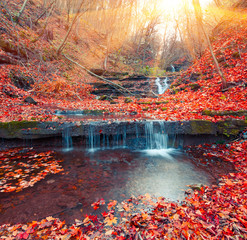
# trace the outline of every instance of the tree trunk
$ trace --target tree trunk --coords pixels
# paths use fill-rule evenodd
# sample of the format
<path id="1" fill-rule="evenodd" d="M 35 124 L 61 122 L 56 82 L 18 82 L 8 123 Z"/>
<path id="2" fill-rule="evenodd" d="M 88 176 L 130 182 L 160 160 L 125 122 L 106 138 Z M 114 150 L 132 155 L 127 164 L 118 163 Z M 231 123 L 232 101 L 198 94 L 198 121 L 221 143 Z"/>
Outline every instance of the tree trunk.
<path id="1" fill-rule="evenodd" d="M 202 12 L 201 7 L 199 1 L 200 0 L 193 0 L 193 4 L 195 12 L 196 17 L 199 24 L 204 34 L 209 47 L 210 52 L 212 57 L 217 71 L 221 78 L 222 82 L 222 87 L 223 89 L 227 88 L 227 82 L 224 76 L 222 71 L 221 70 L 218 62 L 213 51 L 212 45 L 210 41 L 209 37 L 203 25 L 202 16 Z"/>
<path id="2" fill-rule="evenodd" d="M 28 1 L 29 0 L 25 0 L 20 11 L 19 12 L 16 17 L 16 21 L 18 22 L 21 16 L 24 11 L 25 8 Z"/>
<path id="3" fill-rule="evenodd" d="M 63 49 L 64 45 L 65 45 L 68 38 L 73 28 L 73 27 L 77 20 L 80 14 L 80 11 L 84 2 L 85 1 L 82 1 L 78 9 L 76 14 L 73 19 L 73 21 L 72 21 L 65 37 L 60 45 L 57 50 L 57 55 L 59 55 Z"/>

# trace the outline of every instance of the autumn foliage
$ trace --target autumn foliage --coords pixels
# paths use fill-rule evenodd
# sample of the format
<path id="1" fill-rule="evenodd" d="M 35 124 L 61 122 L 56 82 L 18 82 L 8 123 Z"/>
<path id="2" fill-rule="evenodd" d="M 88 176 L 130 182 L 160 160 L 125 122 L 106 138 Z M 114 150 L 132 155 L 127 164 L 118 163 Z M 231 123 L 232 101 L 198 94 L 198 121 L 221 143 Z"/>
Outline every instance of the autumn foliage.
<path id="1" fill-rule="evenodd" d="M 202 57 L 198 60 L 176 80 L 172 84 L 169 90 L 157 98 L 145 98 L 129 97 L 133 101 L 126 102 L 126 97 L 119 97 L 114 105 L 109 101 L 103 101 L 90 94 L 92 88 L 90 83 L 98 81 L 61 57 L 56 55 L 56 40 L 47 39 L 47 35 L 40 34 L 38 27 L 32 28 L 25 25 L 29 18 L 35 17 L 31 14 L 34 9 L 42 13 L 42 8 L 29 3 L 26 12 L 20 20 L 19 24 L 15 23 L 2 3 L 0 3 L 1 9 L 0 34 L 0 121 L 5 122 L 27 120 L 50 121 L 69 121 L 54 114 L 55 110 L 70 109 L 102 110 L 106 113 L 114 113 L 117 120 L 120 115 L 131 116 L 131 120 L 146 119 L 159 119 L 169 121 L 178 121 L 194 119 L 202 119 L 216 121 L 232 118 L 246 120 L 247 102 L 247 46 L 247 10 L 240 12 L 222 29 L 212 36 L 213 49 L 226 78 L 228 85 L 228 89 L 222 89 L 221 81 L 215 69 L 208 48 L 204 53 Z M 52 217 L 24 224 L 11 225 L 7 224 L 0 226 L 0 239 L 7 239 L 140 239 L 247 239 L 247 156 L 246 152 L 247 142 L 243 137 L 237 140 L 223 145 L 206 145 L 194 146 L 187 150 L 188 154 L 194 155 L 197 150 L 203 151 L 202 158 L 197 160 L 205 164 L 213 157 L 233 163 L 237 171 L 221 177 L 218 185 L 206 186 L 191 192 L 187 198 L 181 203 L 170 202 L 163 198 L 155 199 L 148 195 L 128 199 L 120 204 L 112 200 L 107 206 L 108 211 L 99 216 L 90 215 L 80 220 L 75 220 L 75 224 L 71 225 Z M 60 173 L 63 169 L 59 163 L 54 157 L 53 152 L 47 152 L 39 153 L 32 150 L 13 149 L 0 152 L 0 192 L 9 192 L 20 191 L 25 188 L 30 187 L 50 174 Z M 62 28 L 58 28 L 62 23 L 51 18 L 56 34 L 67 32 Z M 103 198 L 91 205 L 96 210 L 106 203 Z M 9 1 L 11 10 L 15 11 L 19 1 Z M 30 95 L 38 104 L 31 104 L 23 100 Z M 72 53 L 76 48 L 75 55 L 80 53 L 75 45 L 71 45 Z M 22 159 L 17 158 L 23 150 Z"/>

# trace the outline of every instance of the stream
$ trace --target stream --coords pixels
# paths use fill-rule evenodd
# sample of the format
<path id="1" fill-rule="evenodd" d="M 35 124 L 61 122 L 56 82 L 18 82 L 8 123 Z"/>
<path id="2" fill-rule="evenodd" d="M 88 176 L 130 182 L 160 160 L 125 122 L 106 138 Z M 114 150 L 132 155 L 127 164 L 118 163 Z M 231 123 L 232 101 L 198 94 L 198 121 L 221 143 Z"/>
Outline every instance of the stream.
<path id="1" fill-rule="evenodd" d="M 136 126 L 136 132 L 133 136 L 126 135 L 126 129 L 119 128 L 114 136 L 104 135 L 100 134 L 94 124 L 90 125 L 88 130 L 89 134 L 85 145 L 81 146 L 75 143 L 70 135 L 70 129 L 65 129 L 63 136 L 63 147 L 50 147 L 36 148 L 37 151 L 45 151 L 52 150 L 56 152 L 57 159 L 62 160 L 63 173 L 49 175 L 44 179 L 37 183 L 32 187 L 27 188 L 20 192 L 4 193 L 0 193 L 0 203 L 1 209 L 0 220 L 0 224 L 9 223 L 14 224 L 40 220 L 49 216 L 57 217 L 72 225 L 75 219 L 80 219 L 87 214 L 99 214 L 103 211 L 106 210 L 104 206 L 95 211 L 91 206 L 92 203 L 102 198 L 107 202 L 111 200 L 116 200 L 120 202 L 133 196 L 149 194 L 157 197 L 161 196 L 171 201 L 180 201 L 184 199 L 185 195 L 185 190 L 189 188 L 188 185 L 199 184 L 208 185 L 215 184 L 218 176 L 227 172 L 223 162 L 219 165 L 215 164 L 215 169 L 199 166 L 188 156 L 184 152 L 179 146 L 177 137 L 166 134 L 164 122 L 158 122 L 156 124 L 147 121 L 145 125 L 145 136 L 140 136 L 140 131 Z M 18 161 L 21 161 L 23 155 L 19 154 Z"/>

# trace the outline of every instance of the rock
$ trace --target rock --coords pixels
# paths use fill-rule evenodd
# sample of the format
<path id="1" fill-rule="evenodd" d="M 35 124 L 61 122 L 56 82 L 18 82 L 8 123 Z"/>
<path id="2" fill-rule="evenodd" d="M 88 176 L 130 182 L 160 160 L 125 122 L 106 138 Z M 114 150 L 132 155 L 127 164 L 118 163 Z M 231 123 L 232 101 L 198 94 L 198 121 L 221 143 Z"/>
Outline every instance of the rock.
<path id="1" fill-rule="evenodd" d="M 18 95 L 16 95 L 14 90 L 10 85 L 10 89 L 5 89 L 5 87 L 3 88 L 3 92 L 8 96 L 12 98 L 18 98 Z"/>
<path id="2" fill-rule="evenodd" d="M 11 58 L 8 56 L 4 55 L 0 55 L 0 64 L 10 64 L 14 65 L 18 64 L 16 60 Z"/>
<path id="3" fill-rule="evenodd" d="M 190 81 L 193 82 L 195 82 L 199 80 L 201 75 L 200 73 L 192 73 L 190 77 Z"/>
<path id="4" fill-rule="evenodd" d="M 28 90 L 32 88 L 32 84 L 34 84 L 34 80 L 31 77 L 23 75 L 24 74 L 15 71 L 11 71 L 10 73 L 10 77 L 14 85 L 19 88 L 26 90 Z"/>
<path id="5" fill-rule="evenodd" d="M 129 98 L 125 98 L 124 102 L 126 103 L 130 103 L 134 101 L 133 100 Z"/>
<path id="6" fill-rule="evenodd" d="M 194 191 L 200 191 L 203 186 L 202 184 L 195 184 L 191 185 L 187 185 Z"/>
<path id="7" fill-rule="evenodd" d="M 25 98 L 24 101 L 25 102 L 32 104 L 35 104 L 36 106 L 37 103 L 33 98 L 29 96 L 30 97 Z"/>
<path id="8" fill-rule="evenodd" d="M 189 85 L 191 89 L 191 90 L 196 91 L 202 87 L 198 84 L 196 83 L 192 83 L 194 84 L 189 84 Z"/>
<path id="9" fill-rule="evenodd" d="M 103 95 L 99 97 L 99 100 L 107 100 L 109 98 L 105 95 Z"/>

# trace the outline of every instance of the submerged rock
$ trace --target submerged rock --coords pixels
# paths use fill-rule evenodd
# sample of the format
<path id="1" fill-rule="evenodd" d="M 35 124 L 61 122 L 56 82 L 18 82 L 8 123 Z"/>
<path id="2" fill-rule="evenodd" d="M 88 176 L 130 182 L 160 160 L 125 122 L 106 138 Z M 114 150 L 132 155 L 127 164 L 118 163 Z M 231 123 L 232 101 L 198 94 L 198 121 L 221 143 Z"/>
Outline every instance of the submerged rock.
<path id="1" fill-rule="evenodd" d="M 37 103 L 33 98 L 29 96 L 30 97 L 25 98 L 24 101 L 25 102 L 32 104 L 35 104 L 36 106 Z"/>

